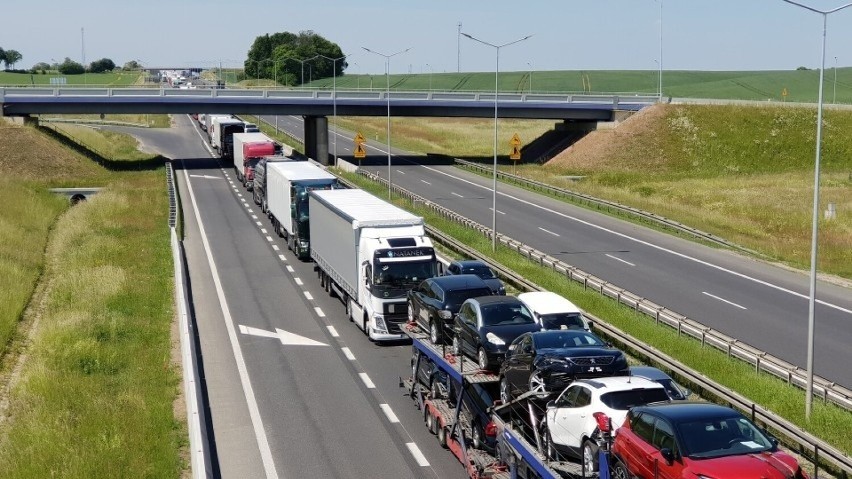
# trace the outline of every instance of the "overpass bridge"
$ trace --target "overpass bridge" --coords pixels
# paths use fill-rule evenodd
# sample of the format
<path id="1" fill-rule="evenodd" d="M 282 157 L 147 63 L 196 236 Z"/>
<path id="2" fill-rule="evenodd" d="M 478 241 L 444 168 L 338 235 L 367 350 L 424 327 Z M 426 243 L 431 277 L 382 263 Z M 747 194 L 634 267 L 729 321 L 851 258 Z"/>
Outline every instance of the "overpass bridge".
<path id="1" fill-rule="evenodd" d="M 128 87 L 114 88 L 84 88 L 66 87 L 34 88 L 0 87 L 0 104 L 3 116 L 27 116 L 39 114 L 95 114 L 148 113 L 152 114 L 211 113 L 263 115 L 302 115 L 306 123 L 306 153 L 317 160 L 328 157 L 328 116 L 335 114 L 343 116 L 386 116 L 390 107 L 390 115 L 396 117 L 455 117 L 494 118 L 495 94 L 483 92 L 401 91 L 302 89 L 189 89 Z M 643 95 L 529 94 L 519 93 L 498 93 L 497 98 L 497 116 L 501 118 L 544 119 L 562 120 L 567 123 L 590 123 L 614 121 L 625 112 L 635 112 L 658 101 L 658 97 Z"/>

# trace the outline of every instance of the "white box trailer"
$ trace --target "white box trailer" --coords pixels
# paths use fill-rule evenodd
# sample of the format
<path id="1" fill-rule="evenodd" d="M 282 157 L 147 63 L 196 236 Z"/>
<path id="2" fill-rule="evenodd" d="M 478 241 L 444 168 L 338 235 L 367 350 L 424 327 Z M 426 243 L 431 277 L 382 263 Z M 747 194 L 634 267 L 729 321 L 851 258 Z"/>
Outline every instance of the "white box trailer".
<path id="1" fill-rule="evenodd" d="M 396 340 L 404 338 L 402 328 L 407 319 L 407 292 L 425 279 L 437 275 L 437 262 L 431 239 L 426 236 L 423 219 L 382 200 L 362 190 L 311 191 L 309 195 L 311 246 L 311 256 L 319 267 L 321 283 L 328 290 L 332 290 L 343 300 L 348 316 L 366 332 L 371 340 Z"/>
<path id="2" fill-rule="evenodd" d="M 301 259 L 308 259 L 310 255 L 310 221 L 308 193 L 315 190 L 339 189 L 343 187 L 336 177 L 315 164 L 307 162 L 288 161 L 266 162 L 267 199 L 269 212 L 275 232 L 286 239 L 288 247 Z"/>
<path id="3" fill-rule="evenodd" d="M 251 189 L 253 178 L 254 165 L 263 157 L 274 155 L 275 151 L 275 142 L 265 134 L 257 132 L 258 133 L 237 133 L 233 134 L 233 163 L 237 178 L 241 182 L 249 189 Z"/>

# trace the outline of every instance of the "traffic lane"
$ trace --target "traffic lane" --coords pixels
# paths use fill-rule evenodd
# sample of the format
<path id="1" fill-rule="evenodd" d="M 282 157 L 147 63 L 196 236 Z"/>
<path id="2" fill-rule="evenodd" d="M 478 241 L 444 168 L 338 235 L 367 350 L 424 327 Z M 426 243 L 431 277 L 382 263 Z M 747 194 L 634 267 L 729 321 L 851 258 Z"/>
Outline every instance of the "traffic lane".
<path id="1" fill-rule="evenodd" d="M 498 190 L 498 231 L 638 294 L 688 316 L 793 363 L 803 365 L 801 342 L 802 334 L 800 316 L 794 313 L 808 303 L 805 299 L 774 288 L 764 287 L 742 277 L 677 254 L 672 254 L 644 240 L 634 241 L 624 237 L 632 232 L 612 234 L 588 225 L 586 220 L 575 221 L 540 208 L 530 207 L 522 194 L 532 194 L 502 184 Z M 486 185 L 479 187 L 441 175 L 430 177 L 418 173 L 432 168 L 394 166 L 395 183 L 486 225 L 491 225 L 491 198 L 477 195 Z M 818 308 L 822 324 L 827 325 L 830 333 L 817 338 L 818 349 L 825 358 L 849 356 L 845 345 L 851 331 L 843 326 L 844 313 L 820 304 Z M 744 319 L 738 310 L 734 320 L 730 319 L 730 306 L 723 297 L 711 292 L 720 290 L 720 285 L 744 295 L 752 306 Z M 846 384 L 852 383 L 848 372 L 835 361 L 819 361 L 819 374 Z M 551 200 L 545 208 L 558 212 L 562 204 Z M 648 234 L 647 228 L 633 225 L 628 228 Z M 373 168 L 374 173 L 386 176 L 384 168 Z M 676 238 L 681 243 L 689 243 L 692 248 L 701 247 Z M 645 268 L 634 267 L 639 262 L 646 264 Z M 533 198 L 544 203 L 549 199 Z M 729 253 L 717 252 L 723 257 Z"/>

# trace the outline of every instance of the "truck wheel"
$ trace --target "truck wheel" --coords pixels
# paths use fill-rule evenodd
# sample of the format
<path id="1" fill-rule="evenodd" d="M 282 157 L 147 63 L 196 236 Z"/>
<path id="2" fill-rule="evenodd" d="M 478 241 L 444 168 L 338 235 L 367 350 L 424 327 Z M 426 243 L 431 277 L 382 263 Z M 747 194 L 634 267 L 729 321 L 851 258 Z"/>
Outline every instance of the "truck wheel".
<path id="1" fill-rule="evenodd" d="M 345 309 L 345 313 L 349 320 L 349 321 L 354 322 L 354 320 L 351 313 L 352 309 L 350 304 L 350 300 L 348 296 L 349 295 L 345 295 L 343 299 Z"/>
<path id="2" fill-rule="evenodd" d="M 598 468 L 598 445 L 592 441 L 587 439 L 583 444 L 582 457 L 584 469 L 588 476 L 590 472 L 597 472 Z"/>
<path id="3" fill-rule="evenodd" d="M 430 433 L 435 434 L 438 432 L 435 426 L 437 422 L 437 420 L 431 413 L 428 408 L 426 408 L 425 417 L 426 424 L 428 429 Z"/>
<path id="4" fill-rule="evenodd" d="M 442 448 L 447 449 L 448 445 L 447 441 L 449 432 L 447 427 L 439 427 L 437 434 L 438 439 L 439 443 Z"/>

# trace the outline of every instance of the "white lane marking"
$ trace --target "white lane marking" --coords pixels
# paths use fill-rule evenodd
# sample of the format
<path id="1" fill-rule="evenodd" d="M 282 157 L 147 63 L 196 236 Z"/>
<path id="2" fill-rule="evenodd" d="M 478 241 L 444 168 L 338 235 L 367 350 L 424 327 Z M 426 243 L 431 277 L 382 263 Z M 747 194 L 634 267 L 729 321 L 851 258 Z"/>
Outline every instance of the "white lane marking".
<path id="1" fill-rule="evenodd" d="M 711 294 L 707 292 L 702 292 L 702 294 L 731 305 L 746 311 L 747 308 L 745 307 L 730 301 L 724 299 L 718 296 Z"/>
<path id="2" fill-rule="evenodd" d="M 410 442 L 405 444 L 417 462 L 419 466 L 424 467 L 430 466 L 430 464 L 418 447 L 415 442 Z"/>
<path id="3" fill-rule="evenodd" d="M 258 221 L 256 221 L 256 225 L 258 226 L 262 226 L 263 224 L 262 222 Z"/>
<path id="4" fill-rule="evenodd" d="M 244 206 L 249 210 L 247 211 L 251 211 L 250 208 L 249 204 L 244 201 Z"/>
<path id="5" fill-rule="evenodd" d="M 560 237 L 560 235 L 559 234 L 548 230 L 540 227 L 538 227 L 538 229 L 551 235 L 558 237 Z"/>
<path id="6" fill-rule="evenodd" d="M 464 196 L 454 192 L 451 192 L 451 194 L 460 198 L 464 198 Z"/>
<path id="7" fill-rule="evenodd" d="M 267 234 L 268 234 L 267 230 L 265 228 L 261 228 L 260 230 L 262 234 L 266 235 Z M 258 225 L 262 224 L 258 222 Z"/>
<path id="8" fill-rule="evenodd" d="M 207 175 L 201 175 L 191 174 L 190 177 L 208 179 L 221 179 L 221 178 L 213 176 Z"/>
<path id="9" fill-rule="evenodd" d="M 700 259 L 618 232 L 583 220 L 508 194 L 497 191 L 500 195 L 530 206 L 550 213 L 626 239 L 670 254 L 741 278 L 800 298 L 809 299 L 808 295 L 796 292 L 763 280 L 758 279 Z M 425 165 L 420 165 L 421 167 L 482 189 L 490 191 L 490 188 L 436 169 Z M 815 300 L 820 304 L 852 315 L 852 310 L 821 300 Z"/>
<path id="10" fill-rule="evenodd" d="M 431 183 L 425 180 L 421 180 L 423 179 L 419 180 L 423 183 L 428 184 L 426 185 L 431 185 Z"/>
<path id="11" fill-rule="evenodd" d="M 241 198 L 242 198 L 243 195 L 240 193 L 238 193 L 237 196 Z"/>
<path id="12" fill-rule="evenodd" d="M 375 385 L 366 373 L 359 373 L 360 378 L 367 388 L 372 389 L 376 387 Z"/>
<path id="13" fill-rule="evenodd" d="M 388 404 L 383 403 L 379 405 L 379 406 L 388 418 L 389 422 L 394 423 L 398 423 L 400 422 L 398 418 L 392 410 Z"/>
<path id="14" fill-rule="evenodd" d="M 278 256 L 279 258 L 282 262 L 286 262 L 287 261 L 285 256 L 283 254 L 279 254 Z"/>
<path id="15" fill-rule="evenodd" d="M 314 310 L 318 317 L 322 318 L 326 316 L 325 314 L 320 307 L 315 307 Z"/>
<path id="16" fill-rule="evenodd" d="M 273 338 L 277 338 L 279 337 L 277 333 L 256 328 L 243 325 L 239 325 L 240 332 L 245 335 L 250 335 L 262 337 Z"/>
<path id="17" fill-rule="evenodd" d="M 302 286 L 303 284 L 302 280 L 298 277 L 294 277 L 294 281 L 295 281 L 297 285 Z"/>
<path id="18" fill-rule="evenodd" d="M 327 326 L 327 328 L 332 336 L 336 338 L 339 337 L 339 333 L 337 331 L 334 326 Z"/>
<path id="19" fill-rule="evenodd" d="M 252 209 L 249 206 L 248 213 L 249 213 L 253 215 L 253 219 L 254 218 L 255 218 L 257 217 L 252 214 L 254 213 Z"/>
<path id="20" fill-rule="evenodd" d="M 241 384 L 247 405 L 266 476 L 269 479 L 278 478 L 270 447 L 260 415 L 258 406 L 248 374 L 246 365 L 239 342 L 218 272 L 210 247 L 194 194 L 192 186 L 186 169 L 184 169 L 185 179 L 199 230 L 202 243 L 211 271 L 213 281 L 228 335 L 237 366 Z"/>
<path id="21" fill-rule="evenodd" d="M 256 215 L 253 214 L 251 215 L 252 219 L 256 220 L 258 219 Z M 261 226 L 261 223 L 259 222 L 256 223 L 258 224 L 256 225 Z"/>
<path id="22" fill-rule="evenodd" d="M 307 291 L 305 291 L 304 294 L 307 299 L 312 301 L 314 299 L 311 293 Z"/>
<path id="23" fill-rule="evenodd" d="M 505 215 L 505 213 L 499 210 L 497 210 L 497 214 L 498 213 L 502 215 Z M 489 208 L 490 211 L 494 211 L 494 208 L 490 207 Z"/>
<path id="24" fill-rule="evenodd" d="M 293 267 L 289 265 L 287 265 L 286 268 L 288 272 L 293 273 L 294 271 Z"/>
<path id="25" fill-rule="evenodd" d="M 605 254 L 605 256 L 615 260 L 635 267 L 635 264 L 609 254 Z"/>
<path id="26" fill-rule="evenodd" d="M 407 174 L 404 172 L 405 171 L 397 170 L 397 173 L 403 175 Z M 378 149 L 379 148 L 373 147 L 374 148 L 383 153 L 386 153 L 386 151 Z"/>
<path id="27" fill-rule="evenodd" d="M 277 245 L 273 244 L 272 247 L 274 251 L 279 251 L 280 249 Z"/>
<path id="28" fill-rule="evenodd" d="M 267 235 L 266 238 L 268 242 L 272 242 L 274 241 L 272 237 Z"/>
<path id="29" fill-rule="evenodd" d="M 342 347 L 341 349 L 347 359 L 351 361 L 355 361 L 356 357 L 354 355 L 348 347 Z"/>
<path id="30" fill-rule="evenodd" d="M 294 345 L 317 346 L 327 346 L 329 345 L 309 338 L 276 328 L 276 332 L 282 345 Z"/>

